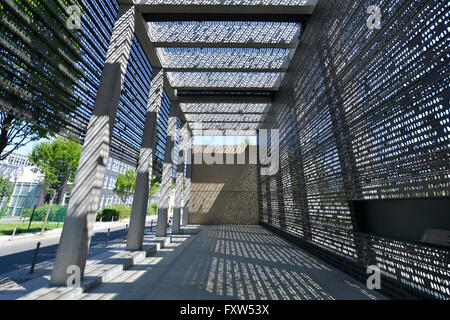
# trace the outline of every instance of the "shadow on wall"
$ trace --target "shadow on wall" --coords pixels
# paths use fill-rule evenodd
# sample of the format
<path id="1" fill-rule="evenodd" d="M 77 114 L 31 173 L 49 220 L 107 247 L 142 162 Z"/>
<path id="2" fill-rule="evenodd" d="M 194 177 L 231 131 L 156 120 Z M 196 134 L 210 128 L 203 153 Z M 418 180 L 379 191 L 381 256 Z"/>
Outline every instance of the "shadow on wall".
<path id="1" fill-rule="evenodd" d="M 223 224 L 246 225 L 254 225 L 258 224 L 258 198 L 257 175 L 257 168 L 256 164 L 249 164 L 249 157 L 250 151 L 256 151 L 256 146 L 195 146 L 193 152 L 193 158 L 191 185 L 191 190 L 189 214 L 189 224 Z M 208 160 L 208 155 L 222 160 L 215 164 L 207 164 Z M 202 164 L 195 164 L 195 159 L 199 159 L 201 153 L 202 155 Z M 237 164 L 238 159 L 243 159 L 245 154 L 245 164 Z M 232 159 L 234 164 L 228 164 L 227 158 Z"/>

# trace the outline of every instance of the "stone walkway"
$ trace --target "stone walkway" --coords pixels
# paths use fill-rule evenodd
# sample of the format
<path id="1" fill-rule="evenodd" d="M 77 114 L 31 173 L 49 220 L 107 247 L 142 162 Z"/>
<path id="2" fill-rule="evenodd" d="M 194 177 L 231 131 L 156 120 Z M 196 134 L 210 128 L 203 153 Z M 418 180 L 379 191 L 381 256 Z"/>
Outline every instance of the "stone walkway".
<path id="1" fill-rule="evenodd" d="M 149 257 L 127 270 L 123 271 L 114 278 L 82 295 L 82 299 L 100 299 L 177 300 L 208 299 L 259 300 L 330 300 L 334 299 L 371 300 L 385 299 L 382 295 L 368 289 L 362 284 L 281 238 L 259 226 L 202 226 L 200 234 L 192 236 L 173 236 L 171 244 L 153 256 Z"/>

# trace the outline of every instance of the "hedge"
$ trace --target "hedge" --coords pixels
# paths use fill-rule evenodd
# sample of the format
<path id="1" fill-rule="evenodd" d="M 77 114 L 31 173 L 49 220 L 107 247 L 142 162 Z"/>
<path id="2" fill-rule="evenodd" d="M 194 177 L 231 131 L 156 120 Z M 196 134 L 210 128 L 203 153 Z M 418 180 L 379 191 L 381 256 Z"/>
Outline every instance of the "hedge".
<path id="1" fill-rule="evenodd" d="M 53 204 L 49 215 L 48 221 L 51 222 L 63 222 L 65 219 L 66 214 L 67 210 L 67 206 L 62 206 L 55 204 Z M 50 204 L 44 204 L 44 205 L 40 207 L 36 207 L 33 217 L 33 221 L 44 221 L 49 205 Z M 33 212 L 33 208 L 30 207 L 25 209 L 23 215 L 24 216 L 30 219 Z"/>
<path id="2" fill-rule="evenodd" d="M 121 212 L 122 214 L 123 206 L 121 205 L 112 205 L 106 207 L 102 210 L 97 213 L 96 221 L 111 221 L 114 216 L 114 221 L 118 221 L 120 218 Z M 153 203 L 148 206 L 147 211 L 147 215 L 156 215 L 157 211 L 158 205 L 154 203 Z M 131 206 L 126 206 L 125 209 L 123 216 L 123 219 L 129 219 L 131 215 Z"/>

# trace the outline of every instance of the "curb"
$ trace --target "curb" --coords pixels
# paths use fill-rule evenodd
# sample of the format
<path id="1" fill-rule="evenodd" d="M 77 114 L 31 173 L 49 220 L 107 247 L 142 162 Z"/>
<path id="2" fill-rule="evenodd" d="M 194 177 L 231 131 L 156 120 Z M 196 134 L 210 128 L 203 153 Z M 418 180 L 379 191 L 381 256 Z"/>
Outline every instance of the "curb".
<path id="1" fill-rule="evenodd" d="M 195 235 L 199 233 L 200 232 L 200 228 L 196 226 L 190 226 L 186 227 L 181 227 L 180 230 L 180 234 L 185 235 Z"/>

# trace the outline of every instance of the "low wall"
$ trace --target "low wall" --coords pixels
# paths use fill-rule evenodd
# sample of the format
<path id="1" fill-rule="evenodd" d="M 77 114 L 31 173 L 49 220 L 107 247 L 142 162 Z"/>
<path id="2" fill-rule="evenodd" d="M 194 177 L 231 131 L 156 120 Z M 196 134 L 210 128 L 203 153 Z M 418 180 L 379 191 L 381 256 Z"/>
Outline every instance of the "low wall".
<path id="1" fill-rule="evenodd" d="M 249 164 L 249 153 L 256 151 L 256 147 L 252 146 L 247 147 L 243 146 L 224 147 L 206 146 L 196 146 L 193 151 L 193 159 L 203 152 L 215 151 L 215 157 L 223 157 L 223 163 L 225 163 L 226 155 L 234 155 L 234 164 L 217 164 L 210 165 L 204 164 L 192 164 L 191 197 L 190 195 L 189 224 L 223 224 L 246 225 L 257 225 L 259 220 L 258 209 L 257 168 L 256 164 Z M 246 164 L 236 164 L 238 153 L 241 157 L 245 154 L 246 158 Z"/>

